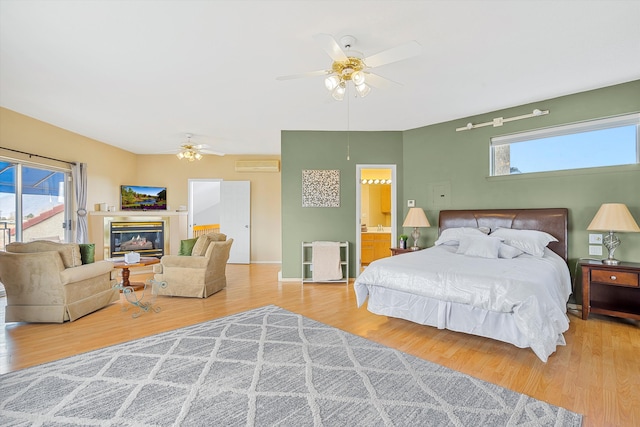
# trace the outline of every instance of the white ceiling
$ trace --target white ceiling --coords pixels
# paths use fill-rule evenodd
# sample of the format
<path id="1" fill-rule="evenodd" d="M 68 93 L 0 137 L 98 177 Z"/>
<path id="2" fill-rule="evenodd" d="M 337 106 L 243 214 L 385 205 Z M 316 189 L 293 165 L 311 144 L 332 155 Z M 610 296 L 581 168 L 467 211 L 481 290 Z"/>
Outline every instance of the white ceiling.
<path id="1" fill-rule="evenodd" d="M 279 154 L 281 130 L 405 130 L 536 101 L 640 79 L 640 1 L 531 0 L 491 1 L 170 1 L 123 1 L 0 0 L 0 105 L 7 108 L 134 153 L 147 154 L 171 152 L 184 142 L 186 133 L 194 134 L 192 141 L 229 154 Z M 354 48 L 368 56 L 414 39 L 423 47 L 421 56 L 376 68 L 376 73 L 403 85 L 374 90 L 368 97 L 339 102 L 330 98 L 320 77 L 281 81 L 275 77 L 329 68 L 332 61 L 312 38 L 321 32 L 339 37 L 349 33 L 359 39 Z"/>

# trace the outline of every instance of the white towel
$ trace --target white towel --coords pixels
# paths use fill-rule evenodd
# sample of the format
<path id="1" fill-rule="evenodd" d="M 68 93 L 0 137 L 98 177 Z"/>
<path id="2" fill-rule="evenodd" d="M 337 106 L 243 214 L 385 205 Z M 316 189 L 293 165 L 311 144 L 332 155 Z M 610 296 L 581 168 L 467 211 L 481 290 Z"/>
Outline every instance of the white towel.
<path id="1" fill-rule="evenodd" d="M 313 265 L 312 278 L 313 281 L 323 281 L 340 280 L 343 278 L 341 265 L 340 248 L 340 242 L 335 242 L 317 241 L 312 243 L 312 261 Z"/>

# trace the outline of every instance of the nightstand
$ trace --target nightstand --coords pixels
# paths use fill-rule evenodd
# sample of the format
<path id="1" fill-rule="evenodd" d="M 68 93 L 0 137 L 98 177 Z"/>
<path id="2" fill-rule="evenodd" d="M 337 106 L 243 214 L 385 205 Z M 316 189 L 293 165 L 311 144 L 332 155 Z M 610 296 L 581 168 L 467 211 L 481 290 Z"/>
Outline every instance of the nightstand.
<path id="1" fill-rule="evenodd" d="M 586 320 L 590 312 L 613 316 L 640 320 L 640 263 L 634 263 L 622 262 L 618 265 L 606 265 L 596 261 L 580 261 L 582 276 L 582 319 Z"/>
<path id="2" fill-rule="evenodd" d="M 412 250 L 409 248 L 404 249 L 400 248 L 390 248 L 390 249 L 392 256 L 393 256 L 405 253 L 415 252 L 421 250 L 422 250 L 425 248 L 421 248 L 417 250 Z"/>

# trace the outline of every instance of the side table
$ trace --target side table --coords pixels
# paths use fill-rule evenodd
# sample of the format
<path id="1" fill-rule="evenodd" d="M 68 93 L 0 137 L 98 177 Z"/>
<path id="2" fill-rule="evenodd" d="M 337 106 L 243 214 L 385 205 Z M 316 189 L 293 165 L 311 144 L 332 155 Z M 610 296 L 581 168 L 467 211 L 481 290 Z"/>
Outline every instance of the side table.
<path id="1" fill-rule="evenodd" d="M 404 249 L 402 248 L 390 248 L 390 249 L 392 256 L 398 255 L 400 254 L 414 252 L 425 249 L 426 248 L 420 248 L 416 250 L 413 250 L 409 248 Z"/>
<path id="2" fill-rule="evenodd" d="M 107 259 L 113 263 L 115 268 L 122 270 L 122 288 L 132 287 L 133 288 L 141 288 L 145 286 L 145 284 L 140 282 L 130 282 L 129 278 L 130 276 L 129 268 L 142 267 L 147 266 L 155 264 L 160 263 L 160 259 L 156 257 L 141 257 L 138 263 L 127 263 L 124 261 L 124 257 L 119 257 Z"/>
<path id="3" fill-rule="evenodd" d="M 586 321 L 590 313 L 595 313 L 625 318 L 640 320 L 640 263 L 632 263 L 622 262 L 618 265 L 607 265 L 597 261 L 580 261 L 582 277 L 582 319 Z"/>

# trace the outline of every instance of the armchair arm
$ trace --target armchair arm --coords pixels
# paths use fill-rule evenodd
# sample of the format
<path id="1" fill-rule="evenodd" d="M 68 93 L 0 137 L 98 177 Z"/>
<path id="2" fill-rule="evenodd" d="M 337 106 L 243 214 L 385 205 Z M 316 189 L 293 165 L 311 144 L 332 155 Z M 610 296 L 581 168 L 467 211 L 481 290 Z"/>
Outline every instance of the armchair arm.
<path id="1" fill-rule="evenodd" d="M 62 284 L 73 283 L 96 277 L 114 270 L 113 262 L 108 261 L 99 261 L 89 264 L 85 264 L 75 267 L 65 269 L 60 274 Z"/>
<path id="2" fill-rule="evenodd" d="M 55 251 L 46 251 L 33 253 L 16 253 L 0 252 L 0 280 L 4 285 L 8 294 L 11 298 L 12 304 L 17 305 L 63 303 L 64 299 L 60 274 L 65 268 L 59 253 Z"/>

